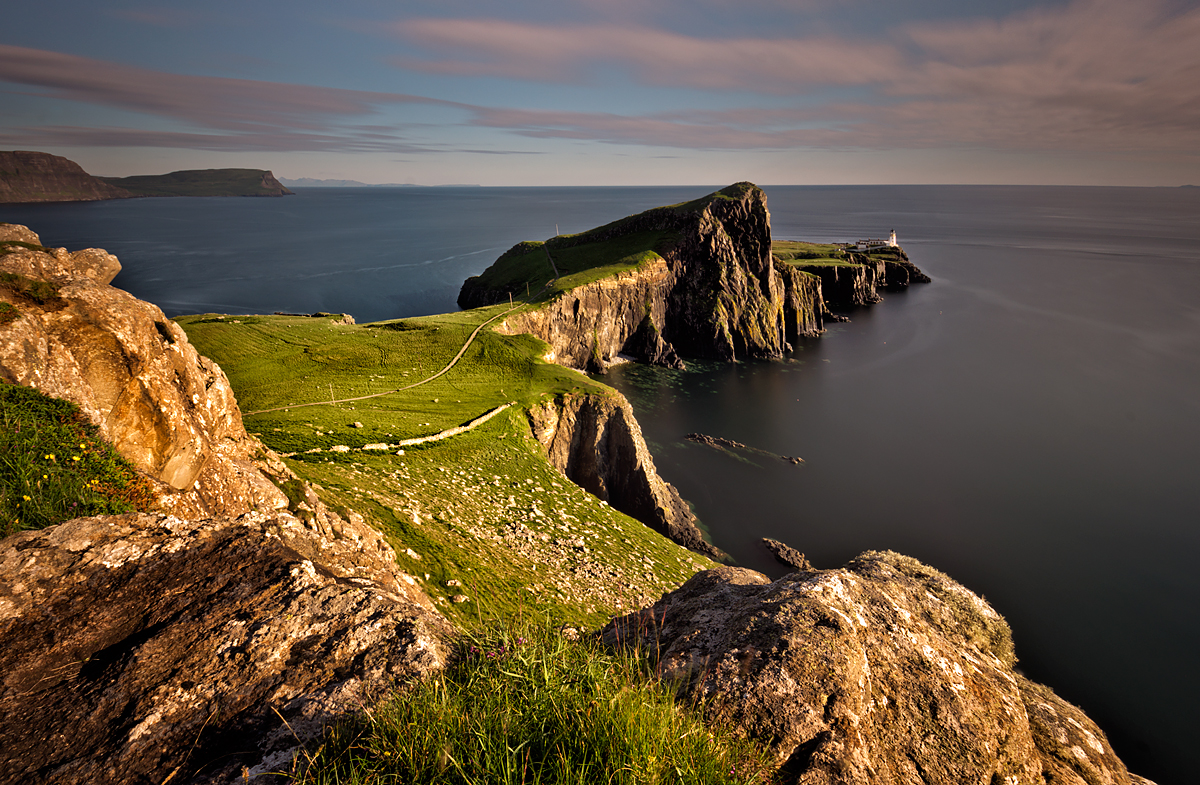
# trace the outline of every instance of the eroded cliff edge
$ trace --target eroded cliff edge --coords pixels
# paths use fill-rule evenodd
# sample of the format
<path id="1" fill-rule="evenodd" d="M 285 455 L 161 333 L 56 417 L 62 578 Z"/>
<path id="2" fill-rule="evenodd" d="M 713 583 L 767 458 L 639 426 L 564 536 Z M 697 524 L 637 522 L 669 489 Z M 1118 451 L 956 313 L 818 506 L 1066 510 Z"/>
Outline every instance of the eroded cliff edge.
<path id="1" fill-rule="evenodd" d="M 820 334 L 824 311 L 819 278 L 775 262 L 771 252 L 770 217 L 763 191 L 751 183 L 739 183 L 693 202 L 654 209 L 578 235 L 556 237 L 544 243 L 522 243 L 507 252 L 485 274 L 468 279 L 460 292 L 459 305 L 466 308 L 498 303 L 550 282 L 550 300 L 509 317 L 499 329 L 511 333 L 528 332 L 551 344 L 554 361 L 577 368 L 601 370 L 623 353 L 643 361 L 676 366 L 680 356 L 733 360 L 781 357 L 795 336 Z M 599 271 L 587 273 L 588 253 L 615 256 L 593 262 Z M 641 253 L 619 258 L 642 243 Z M 542 254 L 548 262 L 536 266 Z"/>
<path id="2" fill-rule="evenodd" d="M 684 547 L 714 558 L 721 558 L 724 554 L 705 540 L 690 509 L 675 487 L 661 479 L 658 475 L 631 406 L 622 395 L 569 395 L 529 409 L 530 426 L 552 465 L 573 482 L 616 509 L 645 524 Z"/>

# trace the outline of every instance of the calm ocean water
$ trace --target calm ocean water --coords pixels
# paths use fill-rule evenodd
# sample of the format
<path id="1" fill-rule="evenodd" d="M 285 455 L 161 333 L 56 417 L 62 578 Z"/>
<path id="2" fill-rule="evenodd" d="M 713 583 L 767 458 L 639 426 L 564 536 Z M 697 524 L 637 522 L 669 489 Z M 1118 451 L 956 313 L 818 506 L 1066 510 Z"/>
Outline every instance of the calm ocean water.
<path id="1" fill-rule="evenodd" d="M 1132 770 L 1165 783 L 1190 782 L 1200 699 L 1200 573 L 1194 567 L 1200 535 L 1200 189 L 889 186 L 767 188 L 776 238 L 850 241 L 896 229 L 909 256 L 935 280 L 860 311 L 780 362 L 724 366 L 695 364 L 686 373 L 626 366 L 607 377 L 633 401 L 661 473 L 690 500 L 715 541 L 742 564 L 776 575 L 781 572 L 758 543 L 763 536 L 786 540 L 823 568 L 839 565 L 863 550 L 890 548 L 920 558 L 985 596 L 1011 622 L 1023 671 L 1084 708 L 1104 728 Z M 311 189 L 285 199 L 155 199 L 68 205 L 0 206 L 0 220 L 28 224 L 50 245 L 106 247 L 125 265 L 115 284 L 160 305 L 170 315 L 194 312 L 349 311 L 359 322 L 453 310 L 459 284 L 517 241 L 579 231 L 654 206 L 695 198 L 713 189 L 681 188 L 567 188 Z M 681 440 L 693 430 L 806 459 L 800 467 L 764 459 L 749 462 Z"/>

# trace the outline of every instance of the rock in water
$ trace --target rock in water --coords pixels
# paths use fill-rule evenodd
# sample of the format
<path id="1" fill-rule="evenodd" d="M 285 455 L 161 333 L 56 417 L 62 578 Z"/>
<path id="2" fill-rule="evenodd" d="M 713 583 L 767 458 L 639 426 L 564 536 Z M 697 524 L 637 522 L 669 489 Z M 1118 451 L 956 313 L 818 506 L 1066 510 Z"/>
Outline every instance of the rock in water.
<path id="1" fill-rule="evenodd" d="M 452 629 L 395 563 L 395 555 L 379 533 L 358 522 L 340 522 L 332 540 L 287 513 L 194 521 L 144 514 L 76 519 L 41 531 L 20 533 L 0 543 L 0 760 L 0 783 L 79 783 L 242 782 L 243 766 L 251 773 L 286 770 L 298 741 L 314 738 L 324 723 L 357 709 L 388 689 L 442 666 Z"/>
<path id="2" fill-rule="evenodd" d="M 195 352 L 182 329 L 166 318 L 160 309 L 108 284 L 121 268 L 116 257 L 96 248 L 77 251 L 10 246 L 0 258 L 0 271 L 16 277 L 0 286 L 0 300 L 14 306 L 19 317 L 0 326 L 0 379 L 37 388 L 45 394 L 75 402 L 121 454 L 157 483 L 161 508 L 180 516 L 236 515 L 252 510 L 286 510 L 289 500 L 255 467 L 255 458 L 265 454 L 260 443 L 246 434 L 228 378 L 215 363 Z M 37 235 L 22 226 L 1 225 L 0 239 L 38 245 Z"/>
<path id="3" fill-rule="evenodd" d="M 803 571 L 811 571 L 813 568 L 803 553 L 782 542 L 768 538 L 762 538 L 763 544 L 781 564 Z"/>
<path id="4" fill-rule="evenodd" d="M 604 640 L 612 646 L 639 646 L 651 655 L 666 680 L 679 680 L 686 701 L 702 703 L 711 722 L 727 725 L 769 744 L 779 764 L 781 781 L 808 785 L 842 783 L 984 783 L 1057 783 L 1121 785 L 1145 781 L 1130 776 L 1099 728 L 1078 709 L 1016 673 L 1010 628 L 985 601 L 949 578 L 909 557 L 889 552 L 867 552 L 840 570 L 797 572 L 774 582 L 751 570 L 723 567 L 700 573 L 649 609 L 614 620 L 604 629 Z"/>

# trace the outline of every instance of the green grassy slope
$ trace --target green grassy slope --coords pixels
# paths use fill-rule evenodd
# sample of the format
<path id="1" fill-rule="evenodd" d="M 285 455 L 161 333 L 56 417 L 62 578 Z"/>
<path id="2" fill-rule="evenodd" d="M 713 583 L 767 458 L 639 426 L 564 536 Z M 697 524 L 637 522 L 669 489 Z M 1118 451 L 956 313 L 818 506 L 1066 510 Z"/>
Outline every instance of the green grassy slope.
<path id="1" fill-rule="evenodd" d="M 795 266 L 857 266 L 852 262 L 848 260 L 842 248 L 834 244 L 773 240 L 771 246 L 772 254 L 780 261 Z"/>
<path id="2" fill-rule="evenodd" d="M 418 578 L 445 613 L 463 623 L 510 618 L 518 613 L 589 626 L 601 625 L 613 612 L 648 602 L 710 563 L 615 510 L 570 483 L 548 463 L 529 430 L 523 408 L 551 396 L 578 393 L 610 394 L 609 389 L 575 372 L 540 360 L 545 345 L 530 336 L 504 336 L 484 328 L 458 364 L 442 377 L 413 389 L 366 400 L 332 405 L 319 402 L 385 392 L 425 378 L 444 367 L 478 324 L 506 309 L 507 305 L 458 313 L 366 325 L 336 325 L 336 318 L 192 315 L 177 319 L 199 351 L 217 361 L 229 376 L 249 430 L 282 455 L 297 474 L 315 484 L 328 505 L 356 510 L 387 535 L 403 569 Z M 462 424 L 509 401 L 518 404 L 474 430 L 440 441 L 400 450 L 368 451 L 355 448 L 433 434 Z"/>

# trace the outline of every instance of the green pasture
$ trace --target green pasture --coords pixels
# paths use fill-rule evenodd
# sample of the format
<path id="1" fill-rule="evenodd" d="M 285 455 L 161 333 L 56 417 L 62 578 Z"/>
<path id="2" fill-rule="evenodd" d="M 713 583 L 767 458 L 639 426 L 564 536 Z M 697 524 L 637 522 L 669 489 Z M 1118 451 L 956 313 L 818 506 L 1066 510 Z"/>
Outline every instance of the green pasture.
<path id="1" fill-rule="evenodd" d="M 547 346 L 531 336 L 504 336 L 485 326 L 452 371 L 423 385 L 394 393 L 443 369 L 478 325 L 509 307 L 505 305 L 436 316 L 363 325 L 340 325 L 336 316 L 321 317 L 197 315 L 177 319 L 199 351 L 217 362 L 230 378 L 248 430 L 285 458 L 294 472 L 314 485 L 331 508 L 356 510 L 390 539 L 402 568 L 418 579 L 442 610 L 461 623 L 508 619 L 523 612 L 551 620 L 598 626 L 613 613 L 651 600 L 711 563 L 611 508 L 571 483 L 549 464 L 529 429 L 525 409 L 541 401 L 575 393 L 611 394 L 611 390 L 579 373 L 541 360 Z M 435 434 L 456 427 L 511 401 L 516 404 L 476 429 L 439 441 L 399 449 L 363 450 L 364 446 Z M 327 402 L 383 392 L 387 395 L 333 405 Z"/>

